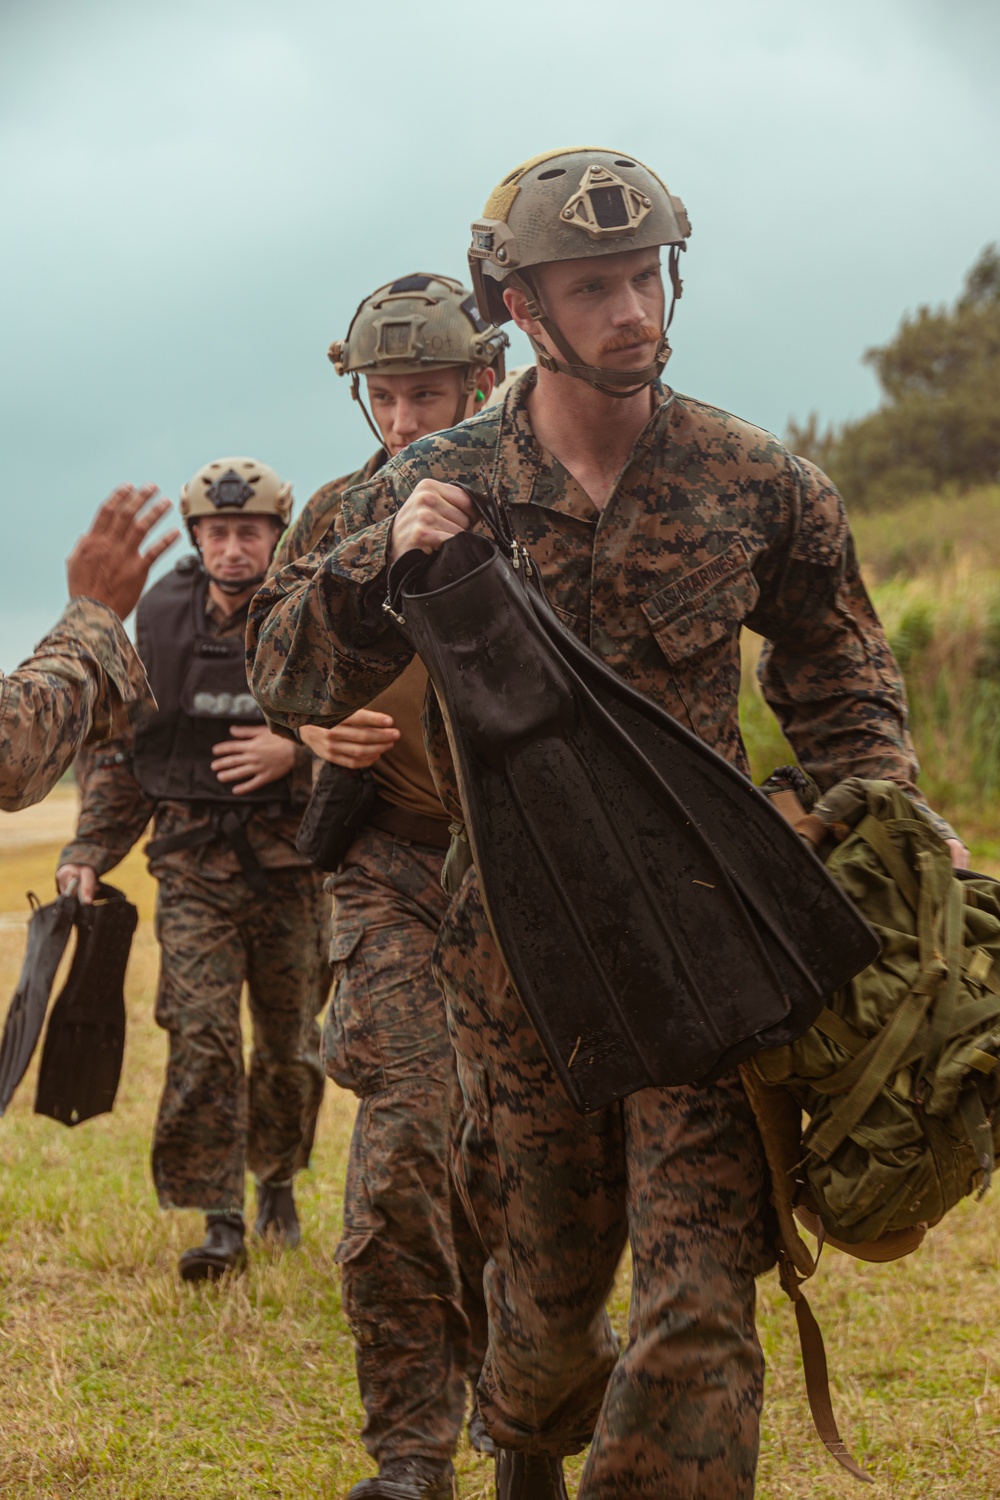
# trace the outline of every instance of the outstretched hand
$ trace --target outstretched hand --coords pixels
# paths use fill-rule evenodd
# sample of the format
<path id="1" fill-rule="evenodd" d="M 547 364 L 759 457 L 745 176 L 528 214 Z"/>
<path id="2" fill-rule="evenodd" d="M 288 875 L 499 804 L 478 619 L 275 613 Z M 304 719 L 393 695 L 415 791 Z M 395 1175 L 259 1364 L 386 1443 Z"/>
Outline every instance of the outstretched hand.
<path id="1" fill-rule="evenodd" d="M 425 479 L 420 481 L 395 516 L 390 536 L 389 561 L 393 562 L 410 550 L 418 549 L 428 553 L 436 552 L 450 537 L 470 528 L 476 519 L 475 503 L 461 486 Z"/>
<path id="2" fill-rule="evenodd" d="M 139 549 L 148 534 L 170 507 L 171 501 L 162 499 L 149 504 L 158 488 L 151 484 L 139 488 L 126 484 L 118 487 L 99 509 L 90 530 L 79 539 L 67 562 L 67 579 L 70 598 L 86 596 L 107 604 L 123 621 L 135 608 L 153 563 L 177 540 L 180 531 L 172 529 L 159 538 L 142 554 Z"/>

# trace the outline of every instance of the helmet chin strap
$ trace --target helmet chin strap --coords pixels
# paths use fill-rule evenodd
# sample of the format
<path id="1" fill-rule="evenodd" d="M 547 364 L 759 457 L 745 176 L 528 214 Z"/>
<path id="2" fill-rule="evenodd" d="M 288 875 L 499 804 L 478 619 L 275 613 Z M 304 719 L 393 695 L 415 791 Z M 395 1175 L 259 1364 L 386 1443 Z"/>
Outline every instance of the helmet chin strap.
<path id="1" fill-rule="evenodd" d="M 457 426 L 465 419 L 469 396 L 476 390 L 477 382 L 482 367 L 469 364 L 464 369 L 462 387 L 458 400 L 452 426 Z M 380 448 L 388 452 L 388 447 L 385 439 L 377 427 L 365 404 L 360 388 L 360 376 L 358 372 L 351 372 L 351 397 L 359 404 L 363 415 Z"/>
<path id="2" fill-rule="evenodd" d="M 351 391 L 352 397 L 359 405 L 366 422 L 377 441 L 379 448 L 388 452 L 386 441 L 377 427 L 366 406 L 360 390 L 360 375 L 356 372 L 351 372 Z"/>
<path id="3" fill-rule="evenodd" d="M 473 395 L 476 389 L 481 367 L 470 364 L 464 368 L 461 389 L 452 426 L 458 426 L 466 417 L 469 397 Z"/>
<path id="4" fill-rule="evenodd" d="M 672 322 L 676 303 L 682 293 L 682 283 L 678 270 L 679 252 L 686 246 L 670 245 L 668 267 L 672 288 L 672 298 L 668 316 L 652 361 L 639 369 L 628 371 L 586 364 L 581 359 L 546 312 L 530 271 L 512 272 L 507 283 L 518 286 L 527 298 L 527 312 L 542 328 L 563 357 L 559 360 L 543 347 L 533 335 L 528 335 L 539 364 L 544 368 L 582 380 L 600 392 L 615 399 L 627 399 L 637 394 L 660 377 L 672 351 L 666 334 Z"/>

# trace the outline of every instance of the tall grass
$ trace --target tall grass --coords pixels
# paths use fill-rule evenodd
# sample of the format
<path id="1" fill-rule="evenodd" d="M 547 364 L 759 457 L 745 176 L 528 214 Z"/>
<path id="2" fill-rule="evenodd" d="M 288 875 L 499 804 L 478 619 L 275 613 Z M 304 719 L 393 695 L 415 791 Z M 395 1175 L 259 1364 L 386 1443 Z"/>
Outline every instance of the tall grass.
<path id="1" fill-rule="evenodd" d="M 930 802 L 968 838 L 987 860 L 1000 858 L 1000 489 L 999 484 L 960 494 L 925 495 L 889 513 L 860 516 L 853 522 L 859 557 L 875 604 L 905 678 L 910 707 L 910 723 L 921 767 L 921 784 Z M 741 722 L 757 778 L 791 756 L 756 686 L 754 673 L 760 642 L 745 642 Z"/>

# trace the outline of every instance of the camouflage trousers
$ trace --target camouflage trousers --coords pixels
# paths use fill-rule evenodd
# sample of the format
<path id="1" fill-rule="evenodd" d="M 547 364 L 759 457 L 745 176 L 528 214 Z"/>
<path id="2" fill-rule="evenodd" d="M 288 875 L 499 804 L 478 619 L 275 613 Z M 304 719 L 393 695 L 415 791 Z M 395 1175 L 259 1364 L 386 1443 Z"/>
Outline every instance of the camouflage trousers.
<path id="1" fill-rule="evenodd" d="M 466 1111 L 457 1170 L 460 1190 L 490 1257 L 485 1272 L 490 1337 L 479 1389 L 479 1405 L 494 1440 L 507 1448 L 556 1455 L 575 1453 L 592 1440 L 578 1499 L 742 1500 L 753 1495 L 764 1363 L 754 1324 L 755 1276 L 773 1263 L 768 1184 L 760 1140 L 743 1089 L 735 1077 L 705 1088 L 648 1089 L 584 1117 L 571 1107 L 505 974 L 471 871 L 441 928 L 434 966 L 447 1001 Z M 631 1244 L 633 1277 L 628 1346 L 620 1358 L 605 1306 L 625 1243 Z"/>
<path id="2" fill-rule="evenodd" d="M 330 918 L 320 873 L 308 867 L 269 871 L 267 895 L 256 895 L 240 875 L 221 882 L 171 872 L 160 878 L 155 919 L 162 960 L 155 1018 L 169 1036 L 167 1073 L 155 1127 L 152 1155 L 153 1175 L 161 1207 L 241 1211 L 246 1167 L 263 1182 L 285 1182 L 308 1163 L 323 1086 L 317 1018 L 330 988 L 326 954 Z M 248 986 L 253 1039 L 249 1073 L 245 1073 L 239 1006 L 244 983 Z"/>
<path id="3" fill-rule="evenodd" d="M 368 827 L 361 833 L 330 885 L 334 893 L 332 959 L 336 984 L 324 1031 L 324 1059 L 331 1078 L 360 1097 L 348 1163 L 343 1237 L 335 1255 L 342 1268 L 344 1310 L 356 1342 L 356 1368 L 366 1419 L 361 1439 L 380 1463 L 398 1457 L 449 1458 L 453 1454 L 464 1416 L 467 1381 L 477 1380 L 486 1342 L 482 1284 L 483 1252 L 454 1194 L 449 1164 L 460 1119 L 460 1093 L 442 999 L 431 974 L 431 955 L 448 899 L 439 886 L 443 855 Z"/>

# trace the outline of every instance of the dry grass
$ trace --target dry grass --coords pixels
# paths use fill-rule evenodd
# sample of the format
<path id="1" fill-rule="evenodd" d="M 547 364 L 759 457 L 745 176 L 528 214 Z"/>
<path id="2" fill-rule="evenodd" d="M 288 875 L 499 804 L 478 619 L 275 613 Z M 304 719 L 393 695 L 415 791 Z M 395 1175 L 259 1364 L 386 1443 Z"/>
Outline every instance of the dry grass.
<path id="1" fill-rule="evenodd" d="M 279 1258 L 255 1252 L 249 1277 L 223 1288 L 186 1289 L 175 1276 L 176 1257 L 201 1230 L 197 1215 L 158 1213 L 146 1158 L 164 1056 L 164 1040 L 151 1020 L 157 957 L 149 923 L 152 889 L 138 856 L 132 856 L 116 877 L 144 912 L 127 979 L 130 1027 L 122 1086 L 114 1113 L 70 1131 L 31 1113 L 33 1076 L 29 1075 L 0 1130 L 0 1495 L 35 1500 L 250 1500 L 251 1496 L 335 1500 L 372 1469 L 357 1439 L 361 1418 L 333 1254 L 340 1230 L 340 1194 L 354 1103 L 334 1088 L 327 1091 L 314 1167 L 299 1180 L 305 1236 L 301 1251 Z M 894 1267 L 865 1267 L 828 1253 L 811 1297 L 827 1337 L 837 1405 L 846 1439 L 877 1477 L 872 1500 L 981 1500 L 1000 1493 L 1000 1355 L 995 1328 L 1000 1296 L 1000 1196 L 957 1210 L 915 1257 Z M 769 1364 L 759 1495 L 764 1500 L 839 1500 L 855 1486 L 827 1457 L 812 1430 L 799 1371 L 793 1316 L 771 1276 L 761 1282 L 761 1332 Z M 18 908 L 27 883 L 47 895 L 56 845 L 0 850 L 0 912 Z M 464 1445 L 459 1457 L 460 1493 L 468 1500 L 492 1496 L 491 1466 Z M 12 992 L 23 949 L 22 929 L 0 926 L 0 997 Z M 624 1267 L 612 1312 L 619 1329 L 625 1325 L 628 1272 Z"/>

